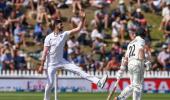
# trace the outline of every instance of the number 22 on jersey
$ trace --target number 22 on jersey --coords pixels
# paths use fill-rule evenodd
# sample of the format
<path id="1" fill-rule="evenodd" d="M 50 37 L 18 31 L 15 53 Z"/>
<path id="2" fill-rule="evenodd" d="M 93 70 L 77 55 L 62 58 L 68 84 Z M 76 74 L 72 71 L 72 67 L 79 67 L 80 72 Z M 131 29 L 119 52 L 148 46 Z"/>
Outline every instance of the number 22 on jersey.
<path id="1" fill-rule="evenodd" d="M 128 49 L 129 49 L 129 58 L 133 56 L 135 56 L 135 44 L 131 45 L 130 45 Z"/>

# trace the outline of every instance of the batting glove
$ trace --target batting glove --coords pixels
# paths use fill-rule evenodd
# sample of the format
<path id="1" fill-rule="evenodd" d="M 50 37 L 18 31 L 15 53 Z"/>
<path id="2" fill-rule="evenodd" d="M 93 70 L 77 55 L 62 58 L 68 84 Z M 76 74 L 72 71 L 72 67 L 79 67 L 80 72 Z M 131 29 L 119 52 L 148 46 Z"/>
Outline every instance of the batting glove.
<path id="1" fill-rule="evenodd" d="M 123 71 L 121 70 L 119 70 L 116 75 L 117 80 L 120 80 L 118 79 L 122 78 L 123 74 Z"/>
<path id="2" fill-rule="evenodd" d="M 151 70 L 151 68 L 152 66 L 150 61 L 146 61 L 145 63 L 146 69 L 147 71 Z"/>

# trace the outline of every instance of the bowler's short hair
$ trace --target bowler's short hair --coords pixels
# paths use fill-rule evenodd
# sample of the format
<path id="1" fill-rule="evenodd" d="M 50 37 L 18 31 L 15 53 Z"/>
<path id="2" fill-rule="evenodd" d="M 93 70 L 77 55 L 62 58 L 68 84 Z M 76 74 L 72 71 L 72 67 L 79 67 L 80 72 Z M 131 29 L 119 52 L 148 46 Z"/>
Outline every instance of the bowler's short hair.
<path id="1" fill-rule="evenodd" d="M 57 25 L 60 23 L 61 23 L 63 22 L 59 19 L 55 20 L 54 24 Z"/>
<path id="2" fill-rule="evenodd" d="M 54 21 L 52 24 L 52 30 L 54 30 L 56 26 L 60 23 L 61 23 L 63 22 L 59 19 L 55 20 Z"/>

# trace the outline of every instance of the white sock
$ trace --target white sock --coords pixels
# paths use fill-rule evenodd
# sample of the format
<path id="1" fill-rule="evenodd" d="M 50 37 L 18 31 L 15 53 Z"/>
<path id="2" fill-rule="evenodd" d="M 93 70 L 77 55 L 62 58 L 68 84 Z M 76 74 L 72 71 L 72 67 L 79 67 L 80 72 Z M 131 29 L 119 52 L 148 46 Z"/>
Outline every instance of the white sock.
<path id="1" fill-rule="evenodd" d="M 99 79 L 95 77 L 90 77 L 92 78 L 88 78 L 94 83 L 97 84 L 98 83 L 100 79 Z"/>
<path id="2" fill-rule="evenodd" d="M 80 76 L 96 84 L 97 84 L 100 79 L 97 78 L 97 77 L 89 75 L 89 74 L 81 70 L 80 69 L 79 74 Z"/>

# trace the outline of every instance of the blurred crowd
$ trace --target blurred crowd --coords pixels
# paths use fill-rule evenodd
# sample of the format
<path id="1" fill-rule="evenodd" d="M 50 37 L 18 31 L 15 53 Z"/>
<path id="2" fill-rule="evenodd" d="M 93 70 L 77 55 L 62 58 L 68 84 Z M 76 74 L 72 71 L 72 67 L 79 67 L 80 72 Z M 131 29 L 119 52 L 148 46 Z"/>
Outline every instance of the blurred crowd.
<path id="1" fill-rule="evenodd" d="M 53 31 L 53 25 L 54 20 L 59 19 L 64 21 L 64 26 L 73 28 L 77 27 L 81 19 L 79 16 L 79 11 L 84 10 L 92 13 L 92 19 L 88 17 L 89 12 L 87 15 L 87 19 L 86 23 L 80 32 L 75 35 L 70 37 L 66 44 L 64 51 L 64 58 L 80 66 L 83 70 L 88 71 L 97 71 L 110 70 L 114 71 L 118 70 L 120 65 L 121 59 L 124 54 L 128 43 L 133 39 L 136 32 L 144 32 L 146 35 L 145 39 L 146 43 L 146 50 L 151 52 L 152 58 L 152 70 L 170 70 L 170 0 L 103 0 L 0 0 L 0 69 L 2 70 L 11 69 L 9 70 L 22 69 L 22 70 L 29 69 L 35 69 L 36 64 L 35 66 L 30 59 L 39 60 L 41 55 L 44 37 Z M 154 29 L 153 25 L 150 24 L 148 20 L 145 16 L 145 13 L 149 13 L 157 16 L 161 16 L 162 19 L 158 29 Z M 150 34 L 152 30 L 156 30 L 160 31 L 164 40 L 159 43 L 158 45 L 152 46 L 154 40 L 152 38 Z M 41 49 L 37 51 L 26 51 L 26 47 L 32 49 L 33 46 Z M 70 10 L 69 17 L 62 13 L 65 9 Z"/>

